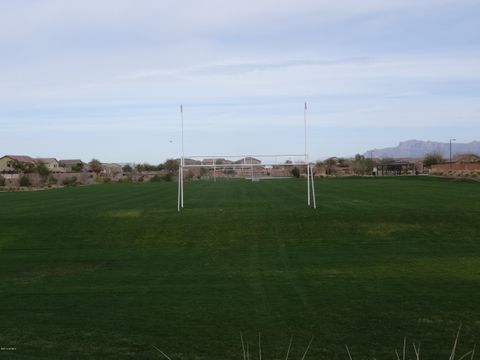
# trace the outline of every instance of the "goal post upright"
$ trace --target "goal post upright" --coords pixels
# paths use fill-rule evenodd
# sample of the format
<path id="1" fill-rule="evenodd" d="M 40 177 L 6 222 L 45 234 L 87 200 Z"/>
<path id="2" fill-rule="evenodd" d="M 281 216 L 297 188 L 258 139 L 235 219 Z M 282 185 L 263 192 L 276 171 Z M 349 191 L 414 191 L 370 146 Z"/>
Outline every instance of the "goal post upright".
<path id="1" fill-rule="evenodd" d="M 312 192 L 313 208 L 316 209 L 316 200 L 315 191 L 314 182 L 313 167 L 310 171 L 311 177 Z"/>
<path id="2" fill-rule="evenodd" d="M 185 166 L 184 158 L 184 122 L 183 107 L 183 103 L 181 106 L 181 112 L 182 132 L 182 155 L 181 162 L 182 166 L 181 183 L 181 194 L 182 192 L 181 201 L 181 206 L 183 209 L 184 205 L 184 164 Z"/>
<path id="3" fill-rule="evenodd" d="M 311 199 L 310 192 L 310 170 L 308 154 L 307 149 L 307 104 L 305 101 L 304 108 L 304 145 L 305 161 L 307 173 L 307 205 L 310 206 L 310 197 Z"/>
<path id="4" fill-rule="evenodd" d="M 184 187 L 183 185 L 184 181 L 184 177 L 183 173 L 184 169 L 184 127 L 183 108 L 183 104 L 180 105 L 181 127 L 181 155 L 179 167 L 178 178 L 178 199 L 177 210 L 180 211 L 184 206 Z"/>
<path id="5" fill-rule="evenodd" d="M 307 204 L 310 208 L 312 205 L 315 210 L 316 208 L 315 187 L 314 182 L 314 177 L 313 168 L 310 164 L 309 159 L 307 143 L 307 102 L 305 102 L 304 107 L 304 130 L 305 140 L 304 138 L 305 144 L 305 161 L 307 169 Z"/>

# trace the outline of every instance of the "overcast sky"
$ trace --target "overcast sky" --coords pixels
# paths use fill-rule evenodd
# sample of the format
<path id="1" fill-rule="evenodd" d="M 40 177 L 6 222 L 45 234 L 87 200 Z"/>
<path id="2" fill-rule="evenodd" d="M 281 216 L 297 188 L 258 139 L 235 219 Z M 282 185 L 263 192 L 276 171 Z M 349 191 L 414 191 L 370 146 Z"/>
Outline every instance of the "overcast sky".
<path id="1" fill-rule="evenodd" d="M 334 155 L 347 156 L 370 149 L 395 145 L 400 141 L 410 139 L 445 141 L 453 137 L 462 143 L 480 139 L 480 2 L 476 0 L 262 0 L 251 1 L 203 0 L 17 0 L 0 2 L 0 153 L 89 160 L 93 157 L 106 161 L 140 162 L 145 161 L 157 163 L 180 152 L 180 103 L 184 104 L 186 154 L 298 153 L 303 151 L 303 102 L 308 101 L 309 153 L 316 159 Z"/>

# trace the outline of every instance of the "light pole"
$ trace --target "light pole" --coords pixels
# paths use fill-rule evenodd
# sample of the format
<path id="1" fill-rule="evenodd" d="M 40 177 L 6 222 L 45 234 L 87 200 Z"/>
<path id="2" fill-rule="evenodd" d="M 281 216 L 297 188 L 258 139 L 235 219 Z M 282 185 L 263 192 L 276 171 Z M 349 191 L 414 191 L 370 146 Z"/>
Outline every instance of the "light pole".
<path id="1" fill-rule="evenodd" d="M 449 157 L 450 169 L 452 166 L 452 141 L 456 141 L 456 139 L 450 139 L 449 142 Z"/>

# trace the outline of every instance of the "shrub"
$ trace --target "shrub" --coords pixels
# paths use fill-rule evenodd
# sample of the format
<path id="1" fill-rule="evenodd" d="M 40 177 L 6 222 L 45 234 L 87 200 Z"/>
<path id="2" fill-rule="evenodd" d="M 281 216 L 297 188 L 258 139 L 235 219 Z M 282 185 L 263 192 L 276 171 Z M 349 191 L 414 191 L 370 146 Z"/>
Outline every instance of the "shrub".
<path id="1" fill-rule="evenodd" d="M 97 174 L 98 174 L 103 171 L 103 167 L 100 161 L 96 159 L 92 159 L 89 163 L 91 171 L 92 171 Z"/>
<path id="2" fill-rule="evenodd" d="M 124 177 L 118 180 L 119 183 L 132 183 L 132 178 L 131 176 L 127 176 L 125 177 Z"/>
<path id="3" fill-rule="evenodd" d="M 29 178 L 26 176 L 22 176 L 20 179 L 20 183 L 19 181 L 20 186 L 24 187 L 28 187 L 31 186 L 31 182 Z"/>
<path id="4" fill-rule="evenodd" d="M 69 177 L 62 180 L 62 184 L 65 186 L 75 186 L 79 183 L 77 183 L 77 178 L 75 177 Z"/>
<path id="5" fill-rule="evenodd" d="M 49 175 L 47 179 L 47 181 L 46 181 L 48 186 L 56 185 L 58 181 L 54 176 L 50 175 Z"/>
<path id="6" fill-rule="evenodd" d="M 84 167 L 83 163 L 79 163 L 81 164 L 77 164 L 73 166 L 71 167 L 73 168 L 71 168 L 73 172 L 82 172 Z"/>
<path id="7" fill-rule="evenodd" d="M 186 179 L 188 180 L 192 180 L 194 177 L 194 173 L 190 170 L 188 170 L 185 176 Z"/>
<path id="8" fill-rule="evenodd" d="M 50 172 L 46 165 L 42 163 L 38 163 L 36 166 L 36 172 L 45 180 L 49 176 Z"/>
<path id="9" fill-rule="evenodd" d="M 133 170 L 131 166 L 127 164 L 128 165 L 123 166 L 122 170 L 123 170 L 124 173 L 131 173 Z"/>
<path id="10" fill-rule="evenodd" d="M 111 183 L 111 178 L 108 177 L 98 176 L 95 178 L 95 182 L 99 184 Z"/>
<path id="11" fill-rule="evenodd" d="M 173 173 L 169 172 L 167 173 L 163 176 L 163 180 L 169 182 L 173 180 Z"/>
<path id="12" fill-rule="evenodd" d="M 293 177 L 298 178 L 300 177 L 300 172 L 298 168 L 296 167 L 294 167 L 290 172 Z"/>
<path id="13" fill-rule="evenodd" d="M 150 180 L 150 182 L 159 182 L 163 181 L 163 178 L 158 175 L 153 176 Z"/>
<path id="14" fill-rule="evenodd" d="M 424 166 L 427 167 L 431 167 L 431 165 L 438 164 L 445 162 L 441 153 L 434 152 L 426 155 L 423 161 Z"/>
<path id="15" fill-rule="evenodd" d="M 0 175 L 0 187 L 4 187 L 6 184 L 6 179 L 4 177 Z"/>

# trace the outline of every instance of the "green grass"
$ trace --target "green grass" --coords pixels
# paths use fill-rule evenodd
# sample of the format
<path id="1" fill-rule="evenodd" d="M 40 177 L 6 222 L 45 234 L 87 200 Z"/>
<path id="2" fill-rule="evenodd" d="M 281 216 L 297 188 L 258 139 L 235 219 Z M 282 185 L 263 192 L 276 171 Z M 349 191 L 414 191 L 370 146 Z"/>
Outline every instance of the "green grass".
<path id="1" fill-rule="evenodd" d="M 162 357 L 151 345 L 157 346 L 174 359 L 242 359 L 240 332 L 249 340 L 251 352 L 256 352 L 256 342 L 261 331 L 264 359 L 277 359 L 285 356 L 290 337 L 294 336 L 291 359 L 299 359 L 313 334 L 314 341 L 306 359 L 346 359 L 345 343 L 355 359 L 394 359 L 394 349 L 402 346 L 404 336 L 421 343 L 424 359 L 447 359 L 459 324 L 463 324 L 459 351 L 470 349 L 480 338 L 480 184 L 428 178 L 385 178 L 317 180 L 318 210 L 306 207 L 305 181 L 293 180 L 250 182 L 242 180 L 185 183 L 186 207 L 182 213 L 176 213 L 176 183 L 115 184 L 21 193 L 0 193 L 0 346 L 15 346 L 17 351 L 0 352 L 0 358 L 25 359 L 127 359 L 149 359 Z"/>

